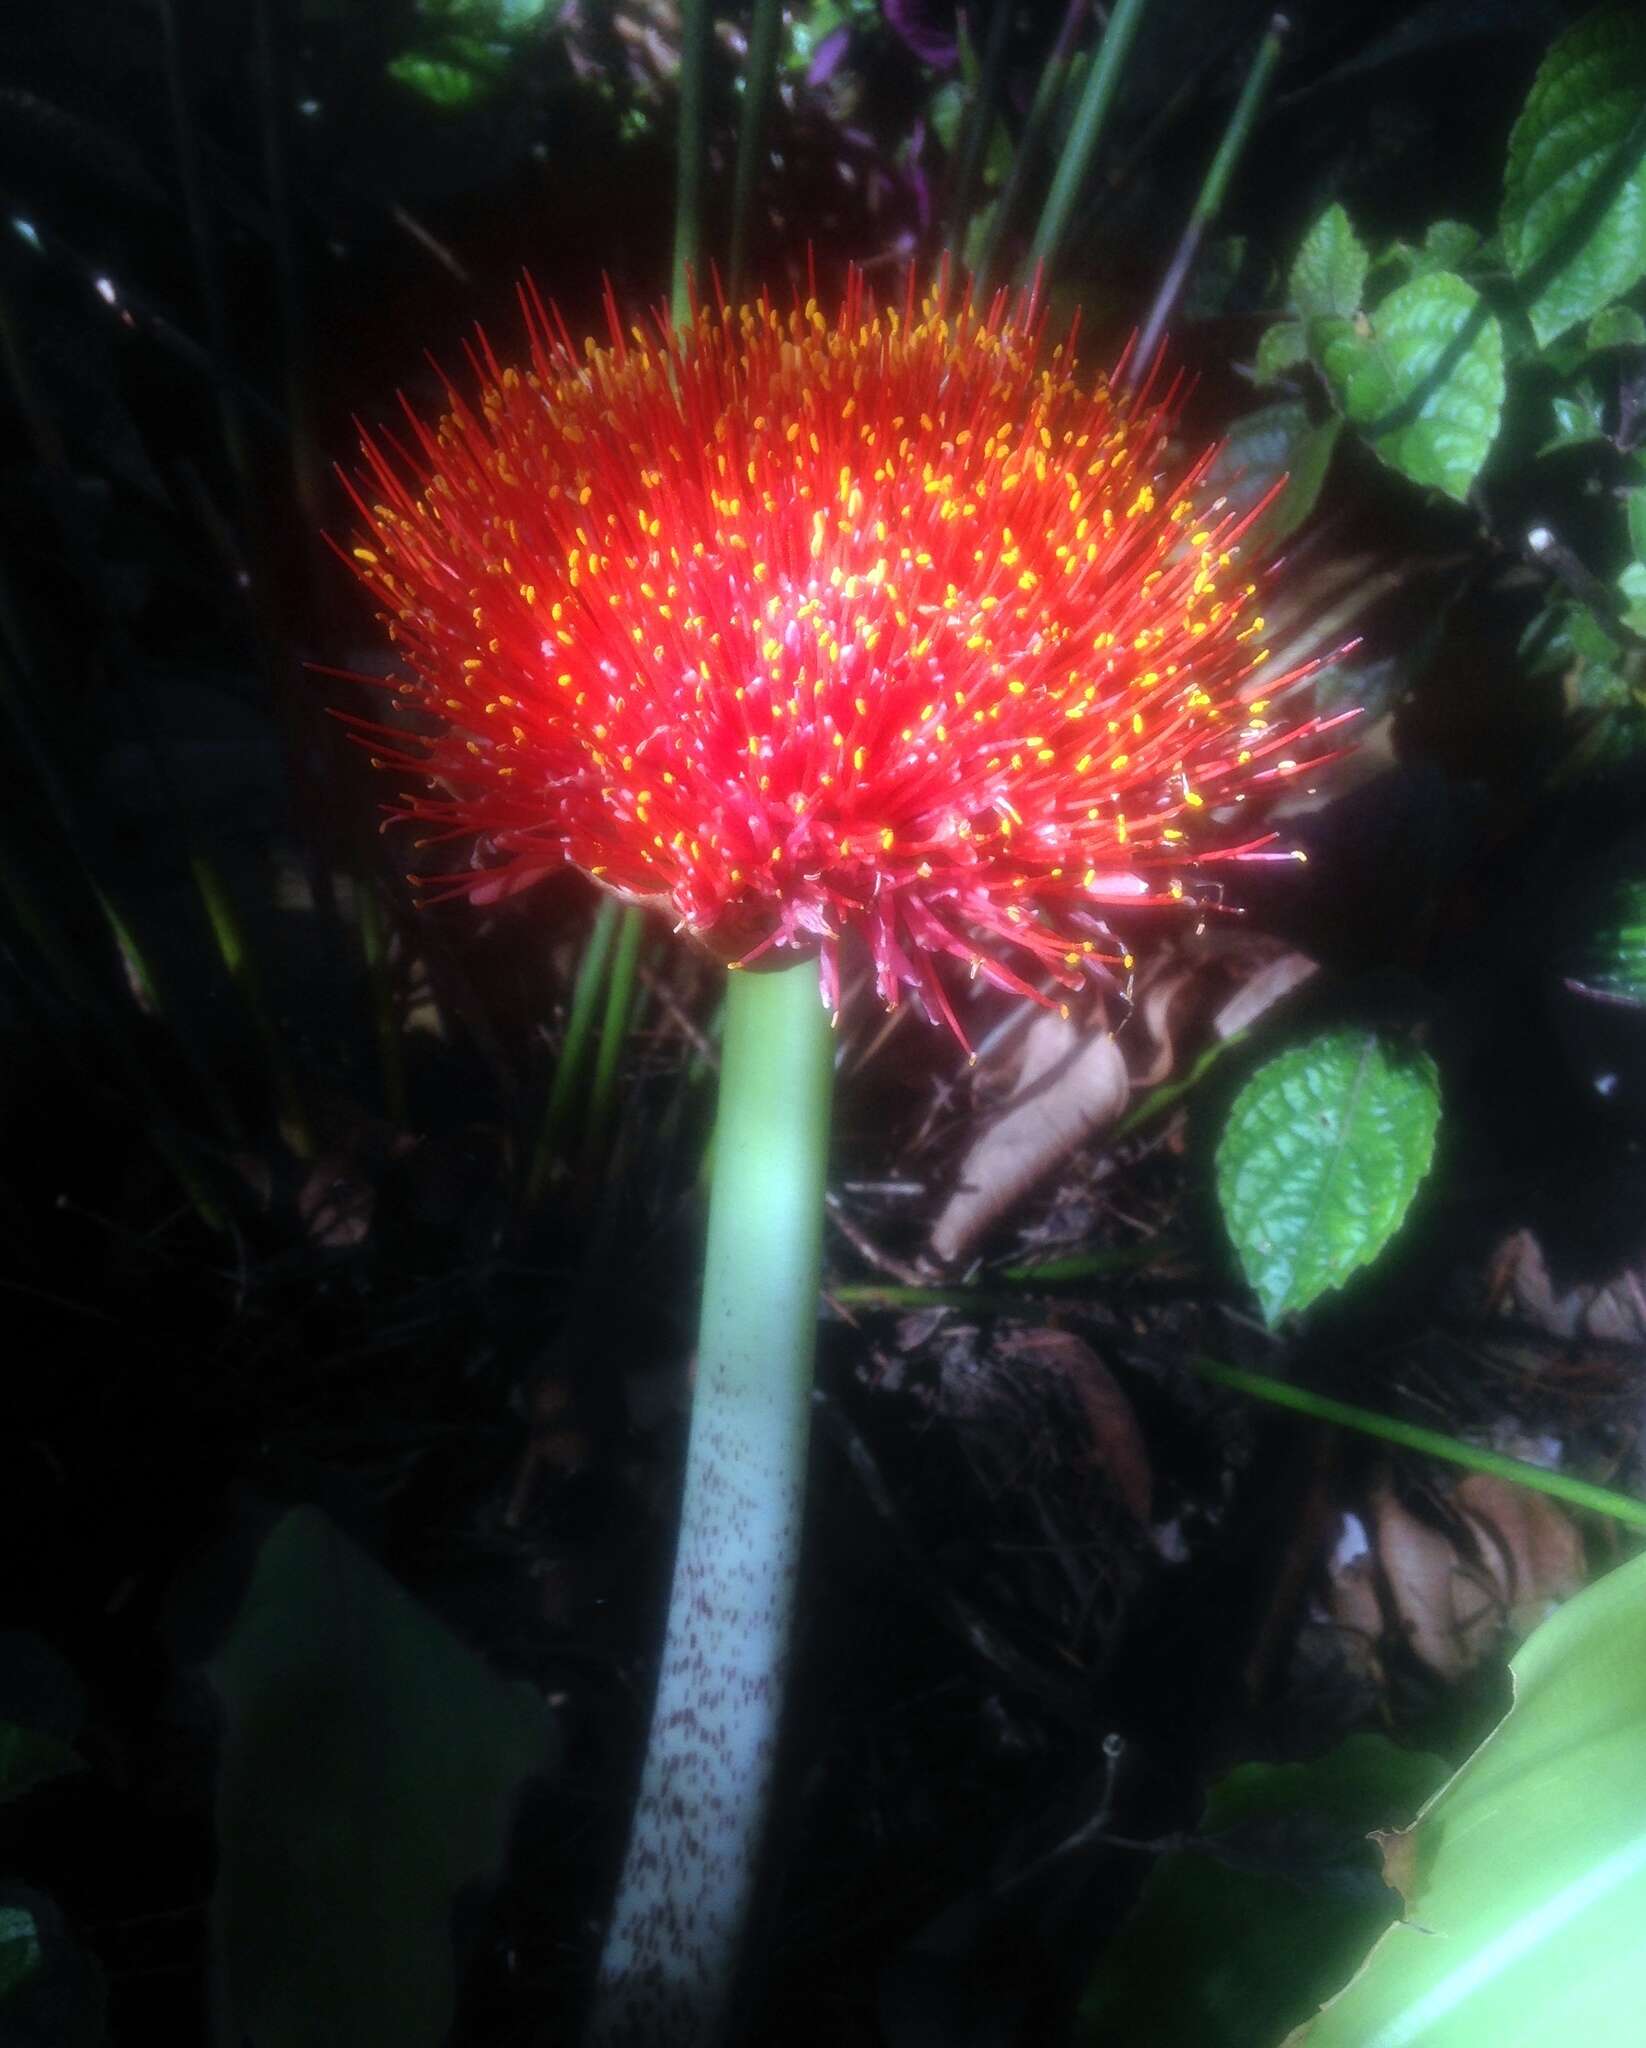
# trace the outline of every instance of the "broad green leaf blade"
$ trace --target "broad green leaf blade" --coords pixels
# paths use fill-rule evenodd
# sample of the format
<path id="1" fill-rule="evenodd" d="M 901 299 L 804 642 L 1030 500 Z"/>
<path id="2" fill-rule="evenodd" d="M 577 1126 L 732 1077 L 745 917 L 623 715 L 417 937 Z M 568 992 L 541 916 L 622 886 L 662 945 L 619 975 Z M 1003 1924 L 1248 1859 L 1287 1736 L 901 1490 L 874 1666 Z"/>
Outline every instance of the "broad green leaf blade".
<path id="1" fill-rule="evenodd" d="M 1501 225 L 1503 245 L 1511 273 L 1532 294 L 1527 310 L 1539 345 L 1545 345 L 1619 296 L 1646 272 L 1646 13 L 1618 8 L 1588 17 L 1557 39 L 1540 68 L 1509 142 Z"/>
<path id="2" fill-rule="evenodd" d="M 532 1690 L 495 1674 L 316 1509 L 287 1513 L 265 1539 L 240 1611 L 208 1671 L 225 1711 L 218 1808 L 218 1881 L 213 1913 L 221 1994 L 218 2041 L 284 2048 L 438 2048 L 451 2025 L 455 1988 L 450 1923 L 456 1893 L 497 1873 L 517 1788 L 553 1761 L 553 1725 Z"/>
<path id="3" fill-rule="evenodd" d="M 1216 1151 L 1217 1184 L 1224 1219 L 1246 1274 L 1269 1321 L 1309 1305 L 1377 1255 L 1399 1226 L 1431 1162 L 1439 1116 L 1438 1081 L 1426 1056 L 1398 1053 L 1370 1030 L 1347 1029 L 1324 1034 L 1276 1055 L 1256 1071 L 1237 1097 Z"/>
<path id="4" fill-rule="evenodd" d="M 1252 531 L 1251 545 L 1259 555 L 1276 548 L 1303 525 L 1318 504 L 1343 422 L 1335 416 L 1313 426 L 1296 444 L 1289 461 L 1285 487 Z"/>
<path id="5" fill-rule="evenodd" d="M 1278 401 L 1236 418 L 1228 427 L 1223 444 L 1207 475 L 1207 487 L 1226 497 L 1232 511 L 1248 512 L 1279 482 L 1294 470 L 1301 448 L 1312 430 L 1307 409 L 1298 399 Z"/>
<path id="6" fill-rule="evenodd" d="M 1367 251 L 1354 232 L 1344 207 L 1335 203 L 1327 208 L 1306 234 L 1290 274 L 1289 287 L 1291 301 L 1304 320 L 1328 316 L 1352 316 L 1359 308 L 1369 263 Z"/>
<path id="7" fill-rule="evenodd" d="M 1403 1824 L 1446 1777 L 1445 1766 L 1433 1756 L 1401 1749 L 1380 1735 L 1362 1734 L 1309 1764 L 1241 1764 L 1211 1789 L 1200 1833 L 1207 1845 L 1167 1855 L 1156 1864 L 1133 1911 L 1101 1956 L 1082 2001 L 1075 2041 L 1101 2048 L 1131 2042 L 1153 2048 L 1245 2048 L 1270 2040 L 1313 2007 L 1399 1912 L 1399 1899 L 1381 1880 L 1369 1832 Z"/>
<path id="8" fill-rule="evenodd" d="M 14 1904 L 0 1905 L 0 2008 L 41 1967 L 42 1951 L 35 1915 L 26 1907 Z"/>
<path id="9" fill-rule="evenodd" d="M 1558 1610 L 1512 1659 L 1515 1702 L 1501 1724 L 1407 1830 L 1385 1844 L 1387 1868 L 1407 1896 L 1407 1917 L 1383 1936 L 1356 1977 L 1322 2013 L 1286 2038 L 1294 2048 L 1551 2048 L 1557 2043 L 1621 2044 L 1638 2039 L 1646 1996 L 1646 1637 L 1646 1556 L 1617 1569 Z"/>
<path id="10" fill-rule="evenodd" d="M 1385 461 L 1415 481 L 1463 499 L 1490 450 L 1498 430 L 1505 392 L 1502 334 L 1498 323 L 1469 284 L 1449 272 L 1417 277 L 1388 295 L 1370 317 L 1321 319 L 1310 324 L 1310 343 L 1338 406 Z"/>

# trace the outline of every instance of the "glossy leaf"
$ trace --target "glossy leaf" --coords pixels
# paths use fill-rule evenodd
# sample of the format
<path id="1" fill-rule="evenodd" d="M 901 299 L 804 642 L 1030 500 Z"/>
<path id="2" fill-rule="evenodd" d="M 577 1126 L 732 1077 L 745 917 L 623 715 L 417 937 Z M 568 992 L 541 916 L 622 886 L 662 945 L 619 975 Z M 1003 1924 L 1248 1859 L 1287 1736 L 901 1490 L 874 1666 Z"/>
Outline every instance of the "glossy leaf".
<path id="1" fill-rule="evenodd" d="M 1211 1789 L 1196 1844 L 1159 1859 L 1129 1917 L 1102 1955 L 1082 2001 L 1077 2043 L 1147 2043 L 1149 2048 L 1244 2048 L 1271 2041 L 1309 2010 L 1399 1912 L 1399 1897 L 1382 1882 L 1369 1831 L 1404 1823 L 1445 1778 L 1445 1766 L 1434 1756 L 1399 1748 L 1380 1735 L 1362 1734 L 1308 1764 L 1240 1764 Z"/>
<path id="2" fill-rule="evenodd" d="M 1463 499 L 1496 438 L 1504 399 L 1503 343 L 1499 325 L 1472 287 L 1450 272 L 1414 278 L 1388 295 L 1370 317 L 1320 319 L 1311 324 L 1310 341 L 1337 404 L 1384 460 L 1414 481 Z"/>
<path id="3" fill-rule="evenodd" d="M 1291 301 L 1305 320 L 1328 316 L 1351 316 L 1358 310 L 1369 264 L 1367 251 L 1354 232 L 1344 207 L 1334 203 L 1318 218 L 1305 237 L 1291 271 L 1289 283 Z"/>
<path id="4" fill-rule="evenodd" d="M 1427 1057 L 1400 1053 L 1369 1030 L 1344 1028 L 1293 1046 L 1262 1065 L 1239 1093 L 1217 1148 L 1216 1173 L 1223 1216 L 1245 1272 L 1271 1324 L 1288 1311 L 1304 1309 L 1376 1256 L 1397 1230 L 1431 1162 L 1439 1116 L 1438 1077 Z"/>
<path id="5" fill-rule="evenodd" d="M 1510 137 L 1501 223 L 1504 249 L 1511 272 L 1532 295 L 1527 310 L 1539 344 L 1546 344 L 1629 289 L 1646 271 L 1646 14 L 1622 8 L 1587 17 L 1562 35 L 1546 56 Z"/>
<path id="6" fill-rule="evenodd" d="M 1286 2038 L 1292 2048 L 1544 2048 L 1556 2042 L 1620 2043 L 1634 2037 L 1646 1999 L 1646 1823 L 1639 1791 L 1646 1778 L 1646 1558 L 1636 1558 L 1569 1601 L 1535 1632 L 1512 1661 L 1514 1703 L 1504 1720 L 1409 1828 L 1384 1841 L 1386 1874 L 1406 1895 L 1407 1915 L 1384 1935 L 1351 1983 L 1320 2014 Z"/>
<path id="7" fill-rule="evenodd" d="M 1592 351 L 1626 348 L 1646 347 L 1646 318 L 1632 307 L 1623 305 L 1611 305 L 1598 312 L 1589 322 L 1585 337 L 1587 348 Z"/>

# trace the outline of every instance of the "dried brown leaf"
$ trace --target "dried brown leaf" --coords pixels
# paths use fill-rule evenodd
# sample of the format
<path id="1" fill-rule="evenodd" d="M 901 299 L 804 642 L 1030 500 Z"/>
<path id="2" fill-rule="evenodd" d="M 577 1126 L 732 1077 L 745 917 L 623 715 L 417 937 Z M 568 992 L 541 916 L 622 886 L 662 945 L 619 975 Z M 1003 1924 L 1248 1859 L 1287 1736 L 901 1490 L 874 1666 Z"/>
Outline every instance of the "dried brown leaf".
<path id="1" fill-rule="evenodd" d="M 1460 1564 L 1457 1549 L 1447 1537 L 1414 1517 L 1388 1489 L 1382 1489 L 1374 1499 L 1372 1522 L 1375 1547 L 1393 1609 L 1393 1621 L 1415 1655 L 1442 1679 L 1455 1683 L 1480 1661 L 1490 1641 L 1490 1630 L 1484 1626 L 1490 1606 L 1474 1591 L 1461 1618 L 1458 1612 Z"/>
<path id="2" fill-rule="evenodd" d="M 1580 1284 L 1560 1290 L 1551 1276 L 1541 1244 L 1530 1229 L 1520 1229 L 1503 1240 L 1490 1264 L 1489 1303 L 1502 1316 L 1526 1323 L 1552 1337 L 1570 1341 L 1589 1339 L 1604 1343 L 1646 1344 L 1646 1254 L 1604 1284 Z"/>
<path id="3" fill-rule="evenodd" d="M 1079 1144 L 1118 1119 L 1131 1093 L 1126 1061 L 1112 1035 L 1053 1011 L 1038 1015 L 1018 1040 L 1018 1082 L 1002 1113 L 987 1125 L 965 1158 L 959 1184 L 940 1213 L 931 1233 L 935 1256 L 946 1261 L 961 1257 L 1012 1202 Z"/>
<path id="4" fill-rule="evenodd" d="M 1474 1474 L 1458 1485 L 1449 1503 L 1458 1520 L 1454 1533 L 1432 1525 L 1409 1511 L 1385 1480 L 1374 1489 L 1364 1518 L 1372 1548 L 1332 1573 L 1328 1604 L 1334 1621 L 1356 1641 L 1367 1642 L 1366 1651 L 1349 1659 L 1375 1677 L 1382 1676 L 1376 1643 L 1394 1633 L 1420 1661 L 1445 1682 L 1454 1683 L 1499 1648 L 1505 1630 L 1522 1638 L 1545 1617 L 1550 1605 L 1574 1594 L 1586 1580 L 1581 1539 L 1570 1517 L 1546 1496 L 1488 1475 Z"/>
<path id="5" fill-rule="evenodd" d="M 1472 1474 L 1456 1488 L 1452 1503 L 1468 1524 L 1514 1635 L 1524 1637 L 1543 1620 L 1552 1605 L 1572 1596 L 1587 1581 L 1582 1539 L 1572 1519 L 1547 1496 L 1487 1474 Z"/>

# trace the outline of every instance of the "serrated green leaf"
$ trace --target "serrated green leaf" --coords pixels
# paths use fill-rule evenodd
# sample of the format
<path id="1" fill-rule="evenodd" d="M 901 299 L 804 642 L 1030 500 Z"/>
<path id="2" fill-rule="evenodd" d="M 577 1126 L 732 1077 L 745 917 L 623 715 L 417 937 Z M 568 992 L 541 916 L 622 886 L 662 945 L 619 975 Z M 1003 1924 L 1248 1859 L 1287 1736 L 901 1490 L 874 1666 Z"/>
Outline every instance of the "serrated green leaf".
<path id="1" fill-rule="evenodd" d="M 1590 320 L 1585 336 L 1586 346 L 1591 351 L 1638 347 L 1646 347 L 1646 319 L 1631 306 L 1613 305 L 1603 309 Z"/>
<path id="2" fill-rule="evenodd" d="M 1450 272 L 1416 278 L 1389 294 L 1369 317 L 1319 319 L 1309 325 L 1309 342 L 1337 404 L 1383 460 L 1420 484 L 1436 487 L 1461 501 L 1485 460 L 1498 431 L 1505 389 L 1500 325 L 1471 286 Z"/>
<path id="3" fill-rule="evenodd" d="M 1510 273 L 1532 294 L 1527 310 L 1539 344 L 1548 343 L 1619 296 L 1646 272 L 1646 15 L 1619 8 L 1588 17 L 1560 36 L 1545 58 L 1510 137 L 1500 229 Z"/>
<path id="4" fill-rule="evenodd" d="M 1580 383 L 1572 394 L 1557 395 L 1551 402 L 1556 431 L 1536 452 L 1541 455 L 1569 447 L 1585 445 L 1606 438 L 1598 396 L 1587 383 Z"/>
<path id="5" fill-rule="evenodd" d="M 1376 1256 L 1398 1228 L 1431 1162 L 1439 1116 L 1438 1080 L 1432 1062 L 1422 1055 L 1400 1055 L 1370 1030 L 1348 1029 L 1326 1033 L 1278 1054 L 1258 1069 L 1238 1095 L 1216 1150 L 1216 1175 L 1223 1216 L 1245 1272 L 1271 1325 L 1287 1312 L 1305 1308 Z"/>
<path id="6" fill-rule="evenodd" d="M 1432 224 L 1425 232 L 1422 254 L 1426 270 L 1455 271 L 1479 251 L 1482 239 L 1478 231 L 1466 223 L 1450 220 L 1441 220 Z"/>
<path id="7" fill-rule="evenodd" d="M 1335 202 L 1318 218 L 1305 237 L 1291 271 L 1289 283 L 1290 299 L 1304 320 L 1332 316 L 1350 317 L 1358 310 L 1369 264 L 1368 253 L 1354 232 L 1345 209 Z"/>
<path id="8" fill-rule="evenodd" d="M 1286 372 L 1307 359 L 1306 339 L 1302 325 L 1298 322 L 1287 321 L 1270 326 L 1262 336 L 1255 357 L 1254 370 L 1257 382 L 1263 384 L 1274 382 Z"/>
<path id="9" fill-rule="evenodd" d="M 1082 2000 L 1076 2043 L 1146 2043 L 1148 2048 L 1246 2048 L 1269 2041 L 1311 2009 L 1398 1911 L 1398 1898 L 1382 1882 L 1368 1832 L 1405 1823 L 1446 1778 L 1439 1758 L 1401 1749 L 1381 1735 L 1361 1734 L 1320 1759 L 1300 1764 L 1243 1763 L 1212 1787 L 1196 1845 L 1164 1856 L 1153 1866 L 1137 1904 L 1100 1959 Z"/>
<path id="10" fill-rule="evenodd" d="M 1636 2036 L 1646 1997 L 1646 1835 L 1639 1789 L 1646 1780 L 1646 1558 L 1635 1558 L 1567 1602 L 1532 1635 L 1511 1662 L 1515 1699 L 1506 1717 L 1409 1827 L 1386 1845 L 1386 1865 L 1406 1893 L 1407 1914 L 1386 1932 L 1350 1983 L 1320 2014 L 1287 2038 L 1286 2048 L 1542 2048 L 1569 2043 L 1621 2044 Z"/>

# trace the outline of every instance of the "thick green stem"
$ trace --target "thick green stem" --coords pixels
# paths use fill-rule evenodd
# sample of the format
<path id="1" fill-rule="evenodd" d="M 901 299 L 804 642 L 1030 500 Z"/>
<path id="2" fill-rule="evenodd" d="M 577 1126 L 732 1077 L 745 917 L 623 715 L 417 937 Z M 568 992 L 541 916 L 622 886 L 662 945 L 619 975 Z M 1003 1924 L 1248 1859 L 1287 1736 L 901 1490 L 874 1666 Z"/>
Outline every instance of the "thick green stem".
<path id="1" fill-rule="evenodd" d="M 706 2048 L 723 2035 L 753 1895 L 783 1694 L 802 1523 L 832 1071 L 832 1043 L 815 961 L 776 971 L 730 975 L 695 1391 L 673 1587 L 648 1751 L 630 1843 L 604 1956 L 589 2040 L 592 2048 Z"/>

